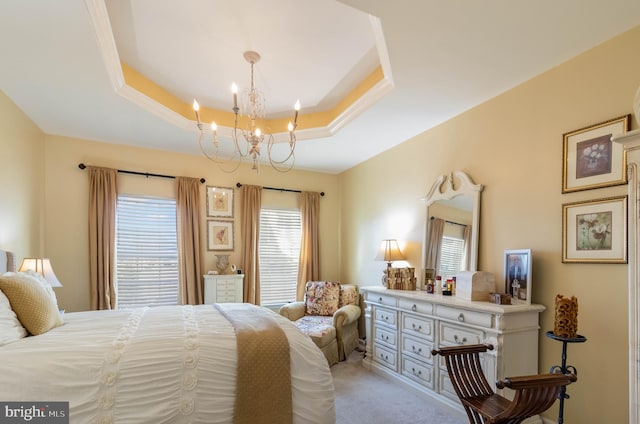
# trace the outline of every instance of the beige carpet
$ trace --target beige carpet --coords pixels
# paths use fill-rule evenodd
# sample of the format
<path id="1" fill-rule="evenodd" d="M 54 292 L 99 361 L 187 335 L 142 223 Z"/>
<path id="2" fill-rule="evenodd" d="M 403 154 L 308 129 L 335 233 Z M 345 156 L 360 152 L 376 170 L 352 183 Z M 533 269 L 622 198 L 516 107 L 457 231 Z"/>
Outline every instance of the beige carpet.
<path id="1" fill-rule="evenodd" d="M 354 351 L 346 361 L 338 363 L 331 367 L 336 395 L 336 424 L 468 424 L 467 418 L 462 412 L 458 412 L 443 404 L 426 396 L 420 396 L 396 382 L 366 370 L 362 365 L 363 353 Z"/>

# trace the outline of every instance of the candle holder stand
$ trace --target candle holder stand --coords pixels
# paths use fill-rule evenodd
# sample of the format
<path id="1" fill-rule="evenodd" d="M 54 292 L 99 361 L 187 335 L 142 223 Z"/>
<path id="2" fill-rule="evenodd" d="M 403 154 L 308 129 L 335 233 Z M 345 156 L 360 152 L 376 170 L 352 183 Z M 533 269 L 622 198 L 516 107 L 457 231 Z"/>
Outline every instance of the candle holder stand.
<path id="1" fill-rule="evenodd" d="M 554 340 L 561 341 L 562 343 L 562 361 L 560 366 L 555 365 L 550 368 L 550 373 L 559 373 L 566 374 L 570 373 L 577 376 L 577 369 L 573 366 L 567 364 L 567 347 L 568 343 L 583 343 L 587 341 L 586 337 L 579 335 L 573 338 L 568 338 L 556 336 L 552 331 L 547 331 L 546 336 Z M 558 396 L 559 402 L 559 407 L 558 424 L 563 424 L 564 404 L 564 400 L 571 398 L 566 392 L 566 387 L 562 387 Z"/>

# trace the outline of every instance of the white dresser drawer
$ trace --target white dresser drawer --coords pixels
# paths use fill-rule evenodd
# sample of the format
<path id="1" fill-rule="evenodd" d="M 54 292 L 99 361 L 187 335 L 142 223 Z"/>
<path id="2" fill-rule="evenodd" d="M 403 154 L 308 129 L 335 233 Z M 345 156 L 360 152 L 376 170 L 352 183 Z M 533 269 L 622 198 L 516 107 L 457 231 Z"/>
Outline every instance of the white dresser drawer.
<path id="1" fill-rule="evenodd" d="M 433 304 L 425 302 L 417 302 L 409 300 L 403 299 L 399 299 L 399 305 L 400 309 L 418 313 L 422 314 L 431 315 L 433 314 Z"/>
<path id="2" fill-rule="evenodd" d="M 397 370 L 396 363 L 397 353 L 393 350 L 382 346 L 377 343 L 375 343 L 373 347 L 373 356 L 376 361 L 394 370 Z"/>
<path id="3" fill-rule="evenodd" d="M 381 294 L 372 293 L 368 293 L 367 296 L 367 300 L 383 305 L 389 306 L 393 306 L 393 307 L 397 306 L 397 298 L 393 296 Z"/>
<path id="4" fill-rule="evenodd" d="M 440 322 L 440 346 L 455 345 L 460 345 L 479 344 L 487 337 L 484 331 L 461 326 L 446 322 Z"/>
<path id="5" fill-rule="evenodd" d="M 409 355 L 428 363 L 432 365 L 434 358 L 431 352 L 433 348 L 433 344 L 422 339 L 416 338 L 403 334 L 402 337 L 402 353 Z"/>
<path id="6" fill-rule="evenodd" d="M 402 315 L 402 331 L 413 335 L 418 337 L 422 337 L 428 340 L 433 340 L 434 334 L 434 322 L 432 319 L 424 318 L 410 314 L 404 313 Z"/>
<path id="7" fill-rule="evenodd" d="M 438 305 L 436 309 L 436 313 L 438 317 L 457 321 L 461 323 L 475 325 L 489 328 L 493 328 L 494 324 L 494 315 L 490 313 L 479 312 L 475 311 L 464 310 L 446 306 Z"/>
<path id="8" fill-rule="evenodd" d="M 376 326 L 375 331 L 375 340 L 380 341 L 387 344 L 396 347 L 396 333 L 390 330 L 387 330 Z"/>
<path id="9" fill-rule="evenodd" d="M 381 323 L 383 323 L 397 329 L 397 311 L 376 307 L 375 310 L 375 320 Z"/>
<path id="10" fill-rule="evenodd" d="M 402 359 L 402 365 L 401 374 L 407 377 L 432 390 L 434 389 L 434 374 L 433 367 L 419 362 L 403 356 Z"/>

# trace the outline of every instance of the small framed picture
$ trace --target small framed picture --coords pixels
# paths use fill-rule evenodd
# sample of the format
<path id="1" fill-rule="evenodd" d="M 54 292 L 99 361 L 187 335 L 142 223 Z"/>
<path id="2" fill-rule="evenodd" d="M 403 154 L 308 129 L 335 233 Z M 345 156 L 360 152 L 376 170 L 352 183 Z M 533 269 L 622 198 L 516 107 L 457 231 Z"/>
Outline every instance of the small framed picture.
<path id="1" fill-rule="evenodd" d="M 233 205 L 234 201 L 233 196 L 233 188 L 207 186 L 206 200 L 207 214 L 208 217 L 233 217 Z"/>
<path id="2" fill-rule="evenodd" d="M 563 134 L 563 180 L 562 193 L 619 185 L 627 183 L 626 166 L 626 153 L 622 145 L 611 141 L 611 135 L 620 134 L 627 132 L 631 121 L 631 114 L 627 115 L 567 133 Z"/>
<path id="3" fill-rule="evenodd" d="M 229 221 L 207 220 L 207 251 L 218 251 L 233 250 L 234 240 L 233 222 Z"/>
<path id="4" fill-rule="evenodd" d="M 627 263 L 628 244 L 627 239 L 627 195 L 579 202 L 568 203 L 563 205 L 563 232 L 562 263 Z"/>
<path id="5" fill-rule="evenodd" d="M 504 257 L 505 293 L 511 294 L 511 300 L 512 304 L 531 304 L 532 268 L 532 258 L 531 249 L 520 249 L 518 250 L 505 250 Z"/>

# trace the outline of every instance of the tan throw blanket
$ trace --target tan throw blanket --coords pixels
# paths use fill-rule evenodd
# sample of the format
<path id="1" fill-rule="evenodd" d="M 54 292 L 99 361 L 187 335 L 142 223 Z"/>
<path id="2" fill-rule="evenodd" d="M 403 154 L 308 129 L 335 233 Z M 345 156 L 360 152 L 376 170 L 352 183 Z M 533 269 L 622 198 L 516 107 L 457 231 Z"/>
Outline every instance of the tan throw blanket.
<path id="1" fill-rule="evenodd" d="M 269 310 L 250 304 L 225 303 L 215 305 L 219 312 L 229 320 L 236 332 L 238 356 L 235 407 L 234 405 L 234 424 L 292 424 L 292 398 L 289 344 L 286 336 Z"/>

